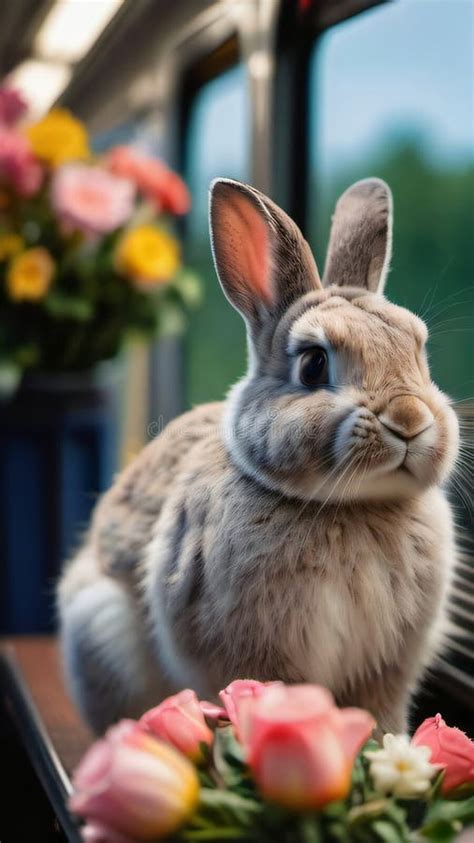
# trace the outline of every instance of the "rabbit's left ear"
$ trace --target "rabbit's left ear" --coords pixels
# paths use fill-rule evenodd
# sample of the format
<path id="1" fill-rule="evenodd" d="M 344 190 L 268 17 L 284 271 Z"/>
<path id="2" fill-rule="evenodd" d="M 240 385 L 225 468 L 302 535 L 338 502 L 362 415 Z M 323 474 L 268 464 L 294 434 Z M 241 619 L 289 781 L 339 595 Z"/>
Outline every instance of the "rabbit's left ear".
<path id="1" fill-rule="evenodd" d="M 323 281 L 323 285 L 348 286 L 365 288 L 371 292 L 383 292 L 391 255 L 392 233 L 392 194 L 387 184 L 378 178 L 370 178 L 355 183 L 338 199 L 333 219 Z"/>
<path id="2" fill-rule="evenodd" d="M 212 250 L 219 280 L 228 299 L 243 316 L 253 331 L 259 330 L 267 319 L 281 314 L 298 298 L 309 292 L 322 288 L 315 262 L 309 246 L 297 226 L 285 213 L 266 196 L 251 186 L 229 179 L 215 179 L 211 186 L 210 203 L 210 223 Z"/>

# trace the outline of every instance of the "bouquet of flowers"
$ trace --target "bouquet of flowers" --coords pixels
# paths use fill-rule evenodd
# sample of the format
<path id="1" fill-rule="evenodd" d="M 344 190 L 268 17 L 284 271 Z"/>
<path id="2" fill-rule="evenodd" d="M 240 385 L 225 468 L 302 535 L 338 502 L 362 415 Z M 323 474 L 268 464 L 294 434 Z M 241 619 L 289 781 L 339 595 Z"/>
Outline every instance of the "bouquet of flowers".
<path id="1" fill-rule="evenodd" d="M 385 735 L 381 744 L 371 738 L 375 723 L 369 712 L 355 708 L 337 708 L 329 691 L 317 686 L 235 680 L 220 695 L 223 707 L 200 701 L 192 690 L 185 690 L 144 714 L 139 721 L 123 720 L 90 748 L 75 773 L 70 808 L 86 820 L 81 833 L 87 843 L 131 843 L 135 841 L 250 841 L 265 843 L 400 843 L 431 841 L 472 840 L 472 831 L 462 831 L 474 825 L 474 743 L 460 730 L 448 727 L 439 714 L 424 721 L 410 741 L 407 735 Z"/>
<path id="2" fill-rule="evenodd" d="M 179 244 L 171 229 L 172 218 L 185 213 L 189 207 L 189 194 L 181 178 L 161 162 L 124 146 L 115 147 L 102 157 L 93 156 L 85 126 L 67 111 L 58 107 L 34 124 L 23 124 L 26 105 L 16 90 L 0 87 L 0 369 L 21 374 L 23 370 L 61 371 L 84 370 L 117 354 L 127 334 L 134 331 L 147 335 L 182 328 L 185 309 L 199 301 L 199 285 L 196 278 L 181 265 Z"/>

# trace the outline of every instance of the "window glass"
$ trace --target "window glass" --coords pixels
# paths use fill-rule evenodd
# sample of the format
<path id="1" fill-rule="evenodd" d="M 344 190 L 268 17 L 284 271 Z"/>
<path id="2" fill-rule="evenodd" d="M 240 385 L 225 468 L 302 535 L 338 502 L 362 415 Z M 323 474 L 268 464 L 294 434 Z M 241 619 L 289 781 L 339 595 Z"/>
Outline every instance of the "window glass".
<path id="1" fill-rule="evenodd" d="M 132 144 L 136 141 L 138 125 L 134 120 L 129 120 L 108 130 L 95 135 L 92 139 L 92 144 L 94 152 L 98 154 L 106 153 L 111 147 L 122 144 Z"/>
<path id="2" fill-rule="evenodd" d="M 200 91 L 194 103 L 188 132 L 186 157 L 187 167 L 186 177 L 192 194 L 193 206 L 187 222 L 187 262 L 200 273 L 204 289 L 204 304 L 192 315 L 185 343 L 186 396 L 188 405 L 223 398 L 229 387 L 245 370 L 246 351 L 243 321 L 226 300 L 218 282 L 212 260 L 208 228 L 208 193 L 210 181 L 217 176 L 232 177 L 243 181 L 248 180 L 248 106 L 245 71 L 239 65 L 206 84 Z"/>
<path id="3" fill-rule="evenodd" d="M 389 182 L 395 199 L 394 256 L 388 283 L 389 298 L 412 309 L 427 320 L 431 334 L 429 349 L 433 373 L 440 386 L 456 398 L 472 396 L 472 349 L 474 196 L 473 101 L 474 75 L 472 41 L 474 6 L 470 0 L 402 0 L 367 11 L 329 30 L 315 46 L 311 74 L 311 151 L 311 208 L 309 233 L 322 271 L 331 213 L 337 196 L 353 181 L 374 174 Z"/>

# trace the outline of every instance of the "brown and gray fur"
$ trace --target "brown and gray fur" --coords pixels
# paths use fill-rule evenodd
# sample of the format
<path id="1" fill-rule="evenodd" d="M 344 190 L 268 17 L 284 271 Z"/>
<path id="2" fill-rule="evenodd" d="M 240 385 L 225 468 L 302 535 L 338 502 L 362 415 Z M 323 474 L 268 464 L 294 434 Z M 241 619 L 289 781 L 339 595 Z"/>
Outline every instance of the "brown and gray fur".
<path id="1" fill-rule="evenodd" d="M 188 685 L 209 699 L 235 677 L 320 683 L 330 688 L 339 703 L 368 707 L 384 731 L 404 731 L 410 692 L 439 648 L 445 620 L 447 591 L 455 556 L 451 511 L 442 489 L 457 455 L 458 426 L 448 400 L 430 380 L 425 350 L 426 327 L 414 314 L 390 303 L 381 295 L 390 257 L 391 195 L 385 183 L 371 178 L 348 189 L 336 206 L 323 283 L 309 248 L 295 224 L 268 199 L 251 187 L 218 179 L 212 186 L 210 220 L 216 269 L 225 294 L 246 320 L 249 345 L 249 373 L 231 390 L 225 402 L 201 406 L 172 422 L 120 476 L 96 508 L 86 543 L 64 573 L 58 589 L 62 643 L 71 692 L 85 718 L 98 730 L 120 716 L 137 715 L 168 693 Z M 309 391 L 299 380 L 301 355 L 315 345 L 326 348 L 331 384 Z"/>

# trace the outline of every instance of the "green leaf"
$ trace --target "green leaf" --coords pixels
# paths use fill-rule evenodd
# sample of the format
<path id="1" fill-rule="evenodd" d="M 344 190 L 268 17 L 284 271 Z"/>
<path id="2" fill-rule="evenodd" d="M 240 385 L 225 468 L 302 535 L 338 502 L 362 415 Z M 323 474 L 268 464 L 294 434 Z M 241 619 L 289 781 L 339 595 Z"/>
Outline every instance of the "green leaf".
<path id="1" fill-rule="evenodd" d="M 80 322 L 86 322 L 92 319 L 94 314 L 94 309 L 90 301 L 82 298 L 66 295 L 56 291 L 49 294 L 44 302 L 44 306 L 50 315 L 56 318 L 70 318 Z"/>
<path id="2" fill-rule="evenodd" d="M 440 819 L 447 821 L 459 819 L 465 821 L 474 822 L 474 796 L 464 800 L 440 800 L 434 803 L 428 810 L 426 820 L 426 824 L 431 821 L 437 821 Z"/>
<path id="3" fill-rule="evenodd" d="M 403 843 L 403 840 L 409 840 L 409 836 L 403 837 L 400 836 L 400 828 L 396 826 L 388 820 L 377 820 L 371 825 L 379 840 L 385 843 Z"/>
<path id="4" fill-rule="evenodd" d="M 406 811 L 399 805 L 391 799 L 383 799 L 379 798 L 358 806 L 351 808 L 348 813 L 348 825 L 351 833 L 349 839 L 364 841 L 383 841 L 387 843 L 410 843 L 410 831 L 406 821 Z"/>
<path id="5" fill-rule="evenodd" d="M 183 303 L 190 308 L 195 308 L 201 304 L 202 300 L 202 290 L 200 281 L 197 275 L 191 270 L 183 268 L 176 276 L 172 283 L 172 287 L 177 291 Z"/>
<path id="6" fill-rule="evenodd" d="M 212 789 L 212 788 L 216 787 L 215 783 L 212 779 L 206 769 L 198 768 L 197 772 L 201 786 Z"/>
<path id="7" fill-rule="evenodd" d="M 469 797 L 474 796 L 474 781 L 470 781 L 472 782 L 467 782 L 450 791 L 449 794 L 449 799 L 454 801 L 455 800 L 464 800 Z M 444 776 L 444 772 L 441 775 L 441 781 Z"/>
<path id="8" fill-rule="evenodd" d="M 181 306 L 174 302 L 168 299 L 163 299 L 160 305 L 159 320 L 159 332 L 160 336 L 178 335 L 184 332 L 186 325 L 186 320 Z"/>
<path id="9" fill-rule="evenodd" d="M 351 804 L 356 806 L 373 800 L 381 796 L 375 791 L 370 773 L 370 763 L 365 754 L 366 751 L 376 751 L 381 749 L 380 745 L 376 740 L 370 739 L 363 747 L 356 758 L 353 768 L 352 779 L 352 787 L 349 799 Z"/>
<path id="10" fill-rule="evenodd" d="M 239 816 L 247 822 L 253 817 L 261 815 L 262 811 L 262 803 L 253 798 L 244 797 L 229 790 L 213 789 L 206 789 L 201 789 L 200 804 L 206 807 L 214 809 L 221 809 L 232 812 L 235 816 Z"/>
<path id="11" fill-rule="evenodd" d="M 324 817 L 335 818 L 339 818 L 347 814 L 347 806 L 346 802 L 340 800 L 333 802 L 329 803 L 324 809 L 323 814 Z"/>
<path id="12" fill-rule="evenodd" d="M 342 822 L 338 822 L 328 824 L 328 837 L 323 837 L 324 843 L 329 839 L 335 843 L 354 843 L 355 838 L 351 836 L 348 829 Z"/>
<path id="13" fill-rule="evenodd" d="M 324 839 L 322 835 L 320 823 L 316 817 L 304 816 L 299 818 L 298 827 L 301 843 L 324 843 Z"/>
<path id="14" fill-rule="evenodd" d="M 37 364 L 40 358 L 40 351 L 38 346 L 34 343 L 27 343 L 16 348 L 13 355 L 14 362 L 23 369 L 32 368 Z"/>
<path id="15" fill-rule="evenodd" d="M 243 749 L 241 745 L 236 739 L 231 725 L 216 729 L 213 753 L 213 761 L 218 775 L 226 787 L 234 787 L 239 785 L 248 775 Z"/>
<path id="16" fill-rule="evenodd" d="M 432 780 L 430 788 L 428 792 L 425 796 L 427 802 L 433 802 L 438 799 L 442 798 L 441 792 L 441 788 L 445 775 L 445 770 L 440 770 L 433 780 Z"/>
<path id="17" fill-rule="evenodd" d="M 381 744 L 376 739 L 370 738 L 364 745 L 361 750 L 358 757 L 363 756 L 366 752 L 371 751 L 369 752 L 381 750 L 382 748 Z"/>
<path id="18" fill-rule="evenodd" d="M 433 803 L 429 808 L 426 815 L 425 820 L 420 832 L 425 837 L 434 841 L 448 841 L 453 839 L 455 834 L 462 830 L 462 828 L 474 825 L 474 796 L 464 800 L 439 800 Z"/>
<path id="19" fill-rule="evenodd" d="M 183 839 L 192 840 L 217 840 L 221 839 L 248 840 L 259 840 L 258 831 L 263 813 L 263 804 L 254 799 L 242 796 L 229 790 L 213 788 L 201 788 L 198 810 L 182 834 Z"/>
<path id="20" fill-rule="evenodd" d="M 14 394 L 19 384 L 22 372 L 20 367 L 9 361 L 0 361 L 0 401 L 8 399 Z"/>

